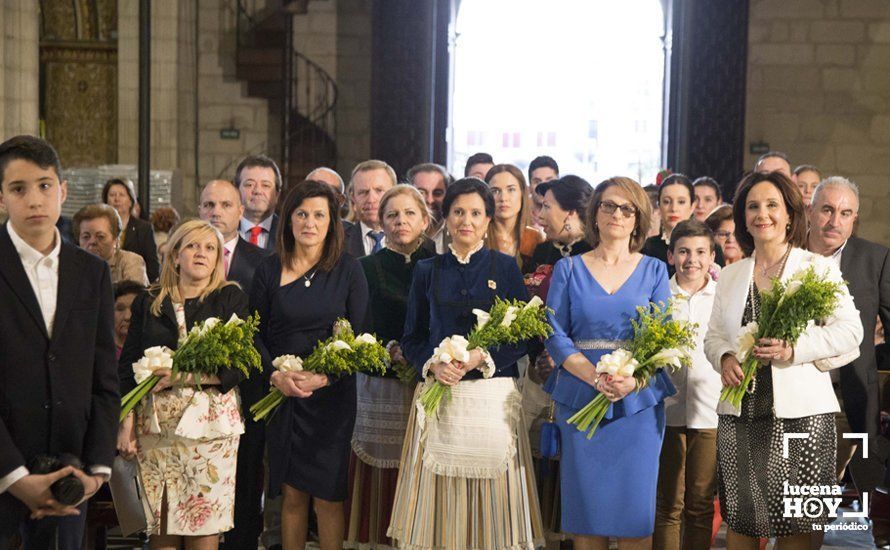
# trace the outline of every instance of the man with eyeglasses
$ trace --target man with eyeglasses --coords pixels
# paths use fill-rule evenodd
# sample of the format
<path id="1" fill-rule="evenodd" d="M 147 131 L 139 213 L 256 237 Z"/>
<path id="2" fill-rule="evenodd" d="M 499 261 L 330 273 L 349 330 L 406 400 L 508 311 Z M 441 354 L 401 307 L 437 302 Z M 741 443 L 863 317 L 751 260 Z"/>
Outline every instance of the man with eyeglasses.
<path id="1" fill-rule="evenodd" d="M 878 368 L 875 350 L 875 327 L 878 316 L 883 322 L 886 339 L 890 328 L 890 248 L 854 236 L 860 203 L 858 187 L 851 180 L 838 176 L 831 176 L 822 181 L 816 188 L 807 211 L 809 224 L 808 243 L 809 250 L 827 257 L 839 266 L 859 311 L 864 331 L 859 357 L 843 367 L 829 371 L 843 412 L 838 414 L 837 474 L 840 481 L 848 463 L 855 486 L 860 493 L 869 492 L 871 504 L 880 496 L 874 490 L 876 486 L 883 484 L 884 466 L 880 455 L 885 455 L 881 448 L 887 446 L 883 438 L 877 439 L 880 419 Z M 863 459 L 854 439 L 842 439 L 843 433 L 867 433 L 869 437 L 869 459 Z"/>

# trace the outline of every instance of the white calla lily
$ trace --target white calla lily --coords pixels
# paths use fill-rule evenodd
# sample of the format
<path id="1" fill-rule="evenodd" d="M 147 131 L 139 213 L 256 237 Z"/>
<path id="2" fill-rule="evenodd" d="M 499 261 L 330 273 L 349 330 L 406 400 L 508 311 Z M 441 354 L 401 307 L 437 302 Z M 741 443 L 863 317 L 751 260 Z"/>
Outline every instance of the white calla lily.
<path id="1" fill-rule="evenodd" d="M 534 296 L 522 309 L 525 310 L 538 307 L 542 307 L 544 304 L 543 300 L 538 296 Z"/>
<path id="2" fill-rule="evenodd" d="M 341 340 L 335 340 L 327 345 L 326 348 L 327 351 L 351 350 L 352 348 L 345 342 Z"/>
<path id="3" fill-rule="evenodd" d="M 141 383 L 146 379 L 153 375 L 154 371 L 161 368 L 172 368 L 173 364 L 173 352 L 165 346 L 155 346 L 145 350 L 144 355 L 141 359 L 133 363 L 132 366 L 134 373 L 134 378 L 137 383 Z"/>
<path id="4" fill-rule="evenodd" d="M 750 322 L 740 332 L 737 339 L 737 358 L 740 363 L 744 363 L 752 351 L 756 343 L 755 337 L 759 327 L 758 322 Z"/>
<path id="5" fill-rule="evenodd" d="M 469 353 L 468 349 L 469 343 L 465 338 L 459 335 L 455 335 L 444 339 L 434 350 L 433 356 L 438 362 L 448 363 L 452 361 L 465 362 L 469 360 Z"/>
<path id="6" fill-rule="evenodd" d="M 303 370 L 303 362 L 301 358 L 293 355 L 287 354 L 275 358 L 272 363 L 276 369 L 282 372 L 298 372 Z"/>
<path id="7" fill-rule="evenodd" d="M 372 345 L 378 342 L 377 341 L 376 338 L 372 335 L 368 333 L 363 333 L 355 338 L 355 342 L 359 344 L 365 344 Z"/>
<path id="8" fill-rule="evenodd" d="M 503 319 L 500 324 L 500 326 L 505 327 L 509 327 L 516 318 L 519 312 L 518 308 L 514 306 L 508 306 Z"/>
<path id="9" fill-rule="evenodd" d="M 239 325 L 244 323 L 244 321 L 237 316 L 238 315 L 233 313 L 229 319 L 226 324 L 229 325 Z"/>
<path id="10" fill-rule="evenodd" d="M 613 352 L 602 356 L 596 364 L 596 372 L 612 375 L 631 376 L 639 366 L 638 360 L 634 359 L 630 351 L 620 348 Z"/>
<path id="11" fill-rule="evenodd" d="M 490 315 L 488 312 L 478 309 L 473 309 L 472 312 L 477 318 L 477 322 L 474 330 L 479 330 L 483 328 L 490 320 Z"/>
<path id="12" fill-rule="evenodd" d="M 668 348 L 657 353 L 648 361 L 652 364 L 658 366 L 669 366 L 674 370 L 682 368 L 683 364 L 683 359 L 689 355 L 682 350 L 675 348 Z"/>

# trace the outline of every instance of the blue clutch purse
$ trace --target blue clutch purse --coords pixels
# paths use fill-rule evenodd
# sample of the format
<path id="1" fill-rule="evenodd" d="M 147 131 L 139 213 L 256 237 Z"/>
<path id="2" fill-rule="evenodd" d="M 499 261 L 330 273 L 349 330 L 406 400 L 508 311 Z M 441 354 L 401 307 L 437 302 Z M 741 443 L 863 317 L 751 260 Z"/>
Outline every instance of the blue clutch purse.
<path id="1" fill-rule="evenodd" d="M 542 456 L 549 459 L 553 459 L 558 457 L 560 452 L 560 441 L 559 430 L 555 422 L 555 402 L 551 399 L 550 406 L 550 413 L 548 419 L 541 425 L 540 442 L 540 451 Z"/>

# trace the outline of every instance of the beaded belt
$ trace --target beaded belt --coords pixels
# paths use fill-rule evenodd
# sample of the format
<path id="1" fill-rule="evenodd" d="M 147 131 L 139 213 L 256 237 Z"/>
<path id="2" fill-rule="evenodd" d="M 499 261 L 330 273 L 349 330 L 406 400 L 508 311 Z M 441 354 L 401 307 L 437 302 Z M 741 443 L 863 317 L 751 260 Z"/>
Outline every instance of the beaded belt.
<path id="1" fill-rule="evenodd" d="M 581 350 L 613 350 L 621 348 L 629 348 L 632 343 L 632 340 L 620 340 L 598 339 L 589 339 L 585 340 L 579 340 L 573 342 L 575 348 Z"/>

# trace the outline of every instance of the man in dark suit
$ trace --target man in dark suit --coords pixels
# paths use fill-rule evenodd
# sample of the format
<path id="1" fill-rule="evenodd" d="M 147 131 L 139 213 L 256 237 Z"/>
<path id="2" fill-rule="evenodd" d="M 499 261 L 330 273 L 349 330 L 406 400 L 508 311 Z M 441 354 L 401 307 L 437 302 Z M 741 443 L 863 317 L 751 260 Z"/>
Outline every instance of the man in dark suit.
<path id="1" fill-rule="evenodd" d="M 874 498 L 873 488 L 882 483 L 884 467 L 879 457 L 880 448 L 873 439 L 878 435 L 879 416 L 878 378 L 874 338 L 876 322 L 879 315 L 883 323 L 886 337 L 890 328 L 890 250 L 884 246 L 853 236 L 859 209 L 859 193 L 855 184 L 843 177 L 833 176 L 826 179 L 817 187 L 807 211 L 809 221 L 808 248 L 837 262 L 860 314 L 864 332 L 859 357 L 851 363 L 831 372 L 842 401 L 842 408 L 850 427 L 840 426 L 841 431 L 867 433 L 871 439 L 869 460 L 862 460 L 861 453 L 856 452 L 855 440 L 838 438 L 838 475 L 848 463 L 855 483 L 860 492 L 869 491 Z"/>
<path id="2" fill-rule="evenodd" d="M 263 474 L 264 425 L 253 421 L 248 409 L 264 396 L 265 390 L 262 377 L 254 376 L 243 381 L 239 386 L 245 423 L 245 432 L 239 441 L 234 519 L 234 528 L 225 535 L 226 548 L 239 550 L 257 547 L 257 541 L 263 526 L 261 511 Z M 249 294 L 256 267 L 270 252 L 249 243 L 238 235 L 238 227 L 244 211 L 239 191 L 231 181 L 213 180 L 204 185 L 199 202 L 199 216 L 219 230 L 223 237 L 225 262 L 228 280 L 235 281 Z"/>
<path id="3" fill-rule="evenodd" d="M 61 168 L 56 152 L 46 141 L 30 136 L 16 136 L 0 145 L 0 202 L 9 212 L 9 222 L 0 228 L 0 360 L 0 486 L 0 548 L 6 548 L 16 532 L 22 534 L 26 548 L 80 548 L 84 522 L 67 521 L 66 538 L 55 541 L 60 517 L 83 514 L 85 506 L 63 506 L 53 498 L 49 487 L 58 477 L 74 473 L 86 488 L 84 501 L 93 495 L 109 477 L 115 449 L 120 400 L 113 334 L 113 300 L 109 268 L 103 260 L 64 242 L 55 226 L 67 192 L 67 183 L 60 181 Z M 81 459 L 87 472 L 68 467 L 49 475 L 30 474 L 27 463 L 37 455 L 69 453 Z"/>
<path id="4" fill-rule="evenodd" d="M 243 159 L 236 169 L 234 182 L 240 193 L 244 209 L 240 224 L 239 233 L 244 240 L 261 248 L 274 251 L 278 221 L 278 217 L 275 213 L 282 186 L 282 182 L 279 168 L 272 159 L 264 155 L 252 155 Z"/>
<path id="5" fill-rule="evenodd" d="M 344 224 L 344 233 L 347 252 L 357 258 L 376 252 L 386 245 L 378 213 L 380 200 L 387 191 L 397 184 L 396 174 L 388 164 L 379 160 L 367 160 L 358 164 L 352 171 L 349 187 L 348 196 L 352 203 L 356 221 L 350 225 Z"/>

